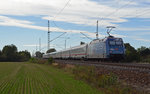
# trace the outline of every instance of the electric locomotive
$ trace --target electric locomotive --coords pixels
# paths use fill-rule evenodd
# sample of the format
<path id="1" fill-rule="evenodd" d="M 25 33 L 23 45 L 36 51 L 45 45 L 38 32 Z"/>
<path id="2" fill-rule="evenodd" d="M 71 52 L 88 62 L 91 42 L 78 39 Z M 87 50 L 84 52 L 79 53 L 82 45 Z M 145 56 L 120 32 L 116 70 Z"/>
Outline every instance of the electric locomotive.
<path id="1" fill-rule="evenodd" d="M 113 60 L 118 61 L 124 58 L 125 53 L 125 49 L 124 44 L 122 38 L 118 38 L 111 35 L 110 36 L 110 31 L 114 28 L 116 27 L 110 26 L 106 27 L 108 28 L 107 32 L 109 36 L 104 38 L 105 39 L 99 39 L 97 36 L 97 39 L 92 40 L 90 43 L 81 45 L 79 46 L 73 47 L 66 50 L 61 51 L 48 54 L 43 55 L 43 58 L 47 58 L 52 57 L 58 59 L 83 59 L 87 60 L 91 59 L 98 60 L 102 59 L 107 60 Z M 97 31 L 97 35 L 98 37 L 98 33 Z"/>

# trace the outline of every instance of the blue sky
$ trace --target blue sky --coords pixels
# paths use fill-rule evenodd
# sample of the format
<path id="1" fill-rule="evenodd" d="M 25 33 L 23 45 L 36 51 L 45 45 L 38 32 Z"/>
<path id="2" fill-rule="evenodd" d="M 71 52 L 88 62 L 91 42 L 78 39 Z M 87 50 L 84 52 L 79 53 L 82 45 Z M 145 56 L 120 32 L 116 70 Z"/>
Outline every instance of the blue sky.
<path id="1" fill-rule="evenodd" d="M 94 39 L 96 30 L 96 21 L 99 20 L 99 38 L 103 38 L 107 36 L 106 31 L 106 26 L 115 26 L 116 28 L 110 33 L 117 37 L 122 37 L 125 43 L 129 43 L 136 48 L 143 46 L 150 47 L 150 18 L 150 0 L 70 0 L 66 7 L 64 7 L 69 0 L 1 0 L 0 7 L 0 50 L 3 46 L 13 44 L 17 46 L 19 51 L 22 50 L 27 50 L 31 52 L 35 52 L 37 47 L 39 44 L 39 38 L 41 38 L 42 52 L 45 52 L 47 49 L 47 20 L 50 20 L 51 39 L 55 38 L 64 32 L 68 32 L 60 38 L 52 42 L 51 43 L 51 47 L 55 47 L 58 50 L 63 50 L 65 47 L 65 40 L 67 37 L 67 48 L 75 46 L 80 44 L 80 41 L 88 42 L 92 41 L 83 37 L 83 35 L 79 33 L 82 32 L 88 36 Z M 63 12 L 61 10 L 64 8 Z M 55 22 L 57 26 L 53 23 Z"/>

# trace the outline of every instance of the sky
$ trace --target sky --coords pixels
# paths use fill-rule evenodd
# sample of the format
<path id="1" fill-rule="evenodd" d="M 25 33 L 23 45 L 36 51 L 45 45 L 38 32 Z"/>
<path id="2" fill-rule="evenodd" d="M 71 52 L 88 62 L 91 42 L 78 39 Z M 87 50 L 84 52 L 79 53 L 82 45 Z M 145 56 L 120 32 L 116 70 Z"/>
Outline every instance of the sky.
<path id="1" fill-rule="evenodd" d="M 150 0 L 0 0 L 0 47 L 1 51 L 5 45 L 15 44 L 20 52 L 22 50 L 27 50 L 33 53 L 39 50 L 39 40 L 41 40 L 41 51 L 44 52 L 47 50 L 47 40 L 48 42 L 47 33 L 48 29 L 47 27 L 49 19 L 50 23 L 50 40 L 56 39 L 50 43 L 51 48 L 56 48 L 57 50 L 61 50 L 65 49 L 65 40 L 66 42 L 66 47 L 68 48 L 79 45 L 81 41 L 88 43 L 92 40 L 84 37 L 80 32 L 93 39 L 97 38 L 96 37 L 96 25 L 97 19 L 99 22 L 99 38 L 101 39 L 108 36 L 106 32 L 107 30 L 106 26 L 115 26 L 111 33 L 114 37 L 122 37 L 125 43 L 130 43 L 133 47 L 138 48 L 142 46 L 150 47 L 150 7 Z M 62 34 L 64 35 L 59 38 L 55 39 L 57 37 Z M 67 32 L 64 34 L 62 33 Z"/>

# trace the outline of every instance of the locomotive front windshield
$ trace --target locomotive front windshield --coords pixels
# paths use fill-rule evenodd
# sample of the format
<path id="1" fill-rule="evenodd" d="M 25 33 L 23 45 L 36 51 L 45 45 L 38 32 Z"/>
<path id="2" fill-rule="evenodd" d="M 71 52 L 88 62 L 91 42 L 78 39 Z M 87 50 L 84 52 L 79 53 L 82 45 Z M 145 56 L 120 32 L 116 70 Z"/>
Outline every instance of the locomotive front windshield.
<path id="1" fill-rule="evenodd" d="M 114 39 L 109 41 L 109 45 L 113 46 L 114 45 L 118 45 L 119 46 L 123 45 L 123 43 L 122 39 Z"/>

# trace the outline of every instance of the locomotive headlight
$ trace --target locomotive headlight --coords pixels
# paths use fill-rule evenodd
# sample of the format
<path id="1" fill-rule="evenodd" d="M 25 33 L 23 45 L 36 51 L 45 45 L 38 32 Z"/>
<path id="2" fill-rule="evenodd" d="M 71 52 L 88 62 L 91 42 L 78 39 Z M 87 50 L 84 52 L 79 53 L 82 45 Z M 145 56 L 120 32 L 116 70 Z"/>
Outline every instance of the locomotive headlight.
<path id="1" fill-rule="evenodd" d="M 115 48 L 115 50 L 118 50 L 118 48 Z"/>

